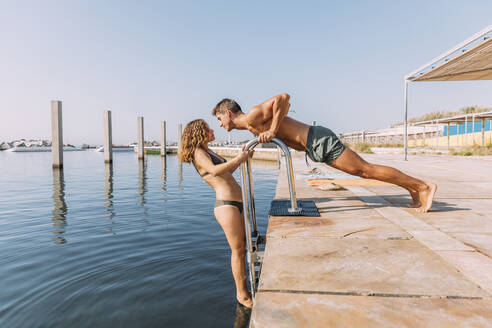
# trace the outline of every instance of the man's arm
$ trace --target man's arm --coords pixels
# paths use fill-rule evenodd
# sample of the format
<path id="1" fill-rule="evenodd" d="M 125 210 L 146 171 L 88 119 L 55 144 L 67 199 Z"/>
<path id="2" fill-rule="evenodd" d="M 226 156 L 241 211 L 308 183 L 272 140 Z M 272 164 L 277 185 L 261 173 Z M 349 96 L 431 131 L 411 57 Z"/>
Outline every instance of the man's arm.
<path id="1" fill-rule="evenodd" d="M 269 142 L 273 138 L 275 137 L 278 130 L 283 119 L 287 114 L 289 110 L 290 106 L 289 101 L 290 97 L 287 93 L 283 93 L 274 97 L 268 101 L 264 103 L 263 111 L 267 111 L 265 116 L 269 118 L 271 117 L 271 124 L 269 130 L 266 131 L 259 134 L 259 141 L 263 143 Z M 267 112 L 270 111 L 270 113 Z"/>
<path id="2" fill-rule="evenodd" d="M 281 122 L 288 112 L 290 107 L 290 102 L 289 104 L 290 97 L 288 94 L 284 93 L 275 97 L 275 101 L 274 101 L 272 110 L 273 112 L 272 122 L 271 124 L 270 131 L 274 133 L 276 135 L 277 132 L 279 128 Z"/>

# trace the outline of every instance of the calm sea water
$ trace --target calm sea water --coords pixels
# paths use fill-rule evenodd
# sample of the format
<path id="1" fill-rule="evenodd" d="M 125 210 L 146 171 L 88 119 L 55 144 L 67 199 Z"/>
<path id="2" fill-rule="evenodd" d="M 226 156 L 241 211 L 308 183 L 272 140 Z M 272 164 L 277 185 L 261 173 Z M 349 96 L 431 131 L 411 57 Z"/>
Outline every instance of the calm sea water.
<path id="1" fill-rule="evenodd" d="M 224 234 L 213 216 L 214 192 L 198 175 L 192 166 L 180 163 L 174 155 L 164 160 L 159 156 L 148 156 L 144 163 L 138 161 L 133 153 L 115 153 L 112 169 L 103 163 L 103 154 L 92 151 L 64 153 L 65 169 L 61 171 L 51 169 L 51 153 L 20 153 L 0 152 L 0 327 L 231 327 L 244 325 L 244 318 L 236 319 L 235 287 L 230 269 L 230 252 Z M 276 164 L 253 164 L 256 207 L 260 231 L 266 229 L 266 214 L 275 189 L 278 170 Z M 238 169 L 235 176 L 239 183 Z M 238 316 L 245 316 L 240 310 Z"/>

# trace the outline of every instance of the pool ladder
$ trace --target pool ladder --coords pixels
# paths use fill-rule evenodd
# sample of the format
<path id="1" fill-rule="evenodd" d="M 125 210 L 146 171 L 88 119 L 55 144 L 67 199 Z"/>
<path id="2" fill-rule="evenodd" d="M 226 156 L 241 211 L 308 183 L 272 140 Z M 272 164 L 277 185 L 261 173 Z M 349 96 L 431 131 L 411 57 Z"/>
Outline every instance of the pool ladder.
<path id="1" fill-rule="evenodd" d="M 244 209 L 243 213 L 244 217 L 246 239 L 247 257 L 249 273 L 249 278 L 253 300 L 254 299 L 258 284 L 262 266 L 264 251 L 260 249 L 260 245 L 264 245 L 266 241 L 266 236 L 258 233 L 257 227 L 252 176 L 251 158 L 241 164 L 241 172 L 242 194 Z M 287 170 L 290 198 L 290 208 L 287 210 L 292 213 L 299 213 L 303 210 L 298 205 L 296 197 L 294 176 L 291 155 L 287 146 L 277 138 L 273 138 L 271 142 L 276 144 L 283 152 L 286 159 Z M 247 143 L 244 150 L 251 150 L 259 144 L 258 138 L 254 138 Z"/>

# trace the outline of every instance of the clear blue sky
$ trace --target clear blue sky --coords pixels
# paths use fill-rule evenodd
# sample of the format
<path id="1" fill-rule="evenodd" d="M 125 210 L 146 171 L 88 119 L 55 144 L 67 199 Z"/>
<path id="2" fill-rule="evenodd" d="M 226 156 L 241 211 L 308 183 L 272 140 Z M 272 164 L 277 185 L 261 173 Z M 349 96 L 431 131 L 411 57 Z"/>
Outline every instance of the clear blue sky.
<path id="1" fill-rule="evenodd" d="M 159 121 L 167 120 L 169 141 L 175 141 L 177 124 L 204 117 L 216 131 L 216 139 L 225 139 L 226 135 L 210 115 L 211 108 L 223 97 L 234 98 L 246 109 L 280 92 L 290 93 L 294 118 L 307 122 L 317 121 L 338 133 L 362 129 L 383 128 L 403 118 L 403 76 L 492 23 L 492 1 L 171 1 L 36 1 L 0 0 L 0 141 L 18 138 L 50 138 L 50 99 L 63 100 L 64 142 L 101 144 L 103 136 L 103 110 L 111 108 L 113 115 L 113 139 L 116 144 L 136 140 L 136 116 L 145 116 L 146 140 L 159 140 Z M 492 106 L 492 82 L 435 82 L 410 84 L 410 116 L 436 110 L 456 109 L 468 105 Z M 232 132 L 233 141 L 249 138 L 248 132 Z"/>

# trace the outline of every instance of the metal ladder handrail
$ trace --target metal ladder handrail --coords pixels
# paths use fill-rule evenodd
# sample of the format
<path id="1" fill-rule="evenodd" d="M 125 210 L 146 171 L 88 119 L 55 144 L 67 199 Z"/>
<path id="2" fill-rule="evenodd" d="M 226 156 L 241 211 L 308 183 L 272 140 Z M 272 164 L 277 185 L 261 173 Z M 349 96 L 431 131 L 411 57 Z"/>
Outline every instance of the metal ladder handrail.
<path id="1" fill-rule="evenodd" d="M 254 194 L 252 178 L 251 158 L 241 164 L 241 177 L 242 187 L 243 211 L 246 237 L 247 257 L 249 268 L 249 276 L 252 296 L 254 300 L 256 289 L 256 282 L 255 263 L 262 261 L 260 253 L 257 248 L 257 244 L 253 245 L 252 237 L 260 238 L 257 229 L 255 208 L 254 201 Z M 281 148 L 285 156 L 286 160 L 288 180 L 290 194 L 291 206 L 288 211 L 292 213 L 298 213 L 302 211 L 302 208 L 298 207 L 295 189 L 295 183 L 293 171 L 292 160 L 288 147 L 278 138 L 274 138 L 270 140 Z M 244 151 L 251 150 L 259 144 L 258 138 L 254 138 L 248 142 L 244 148 Z M 253 225 L 253 232 L 250 230 Z"/>

